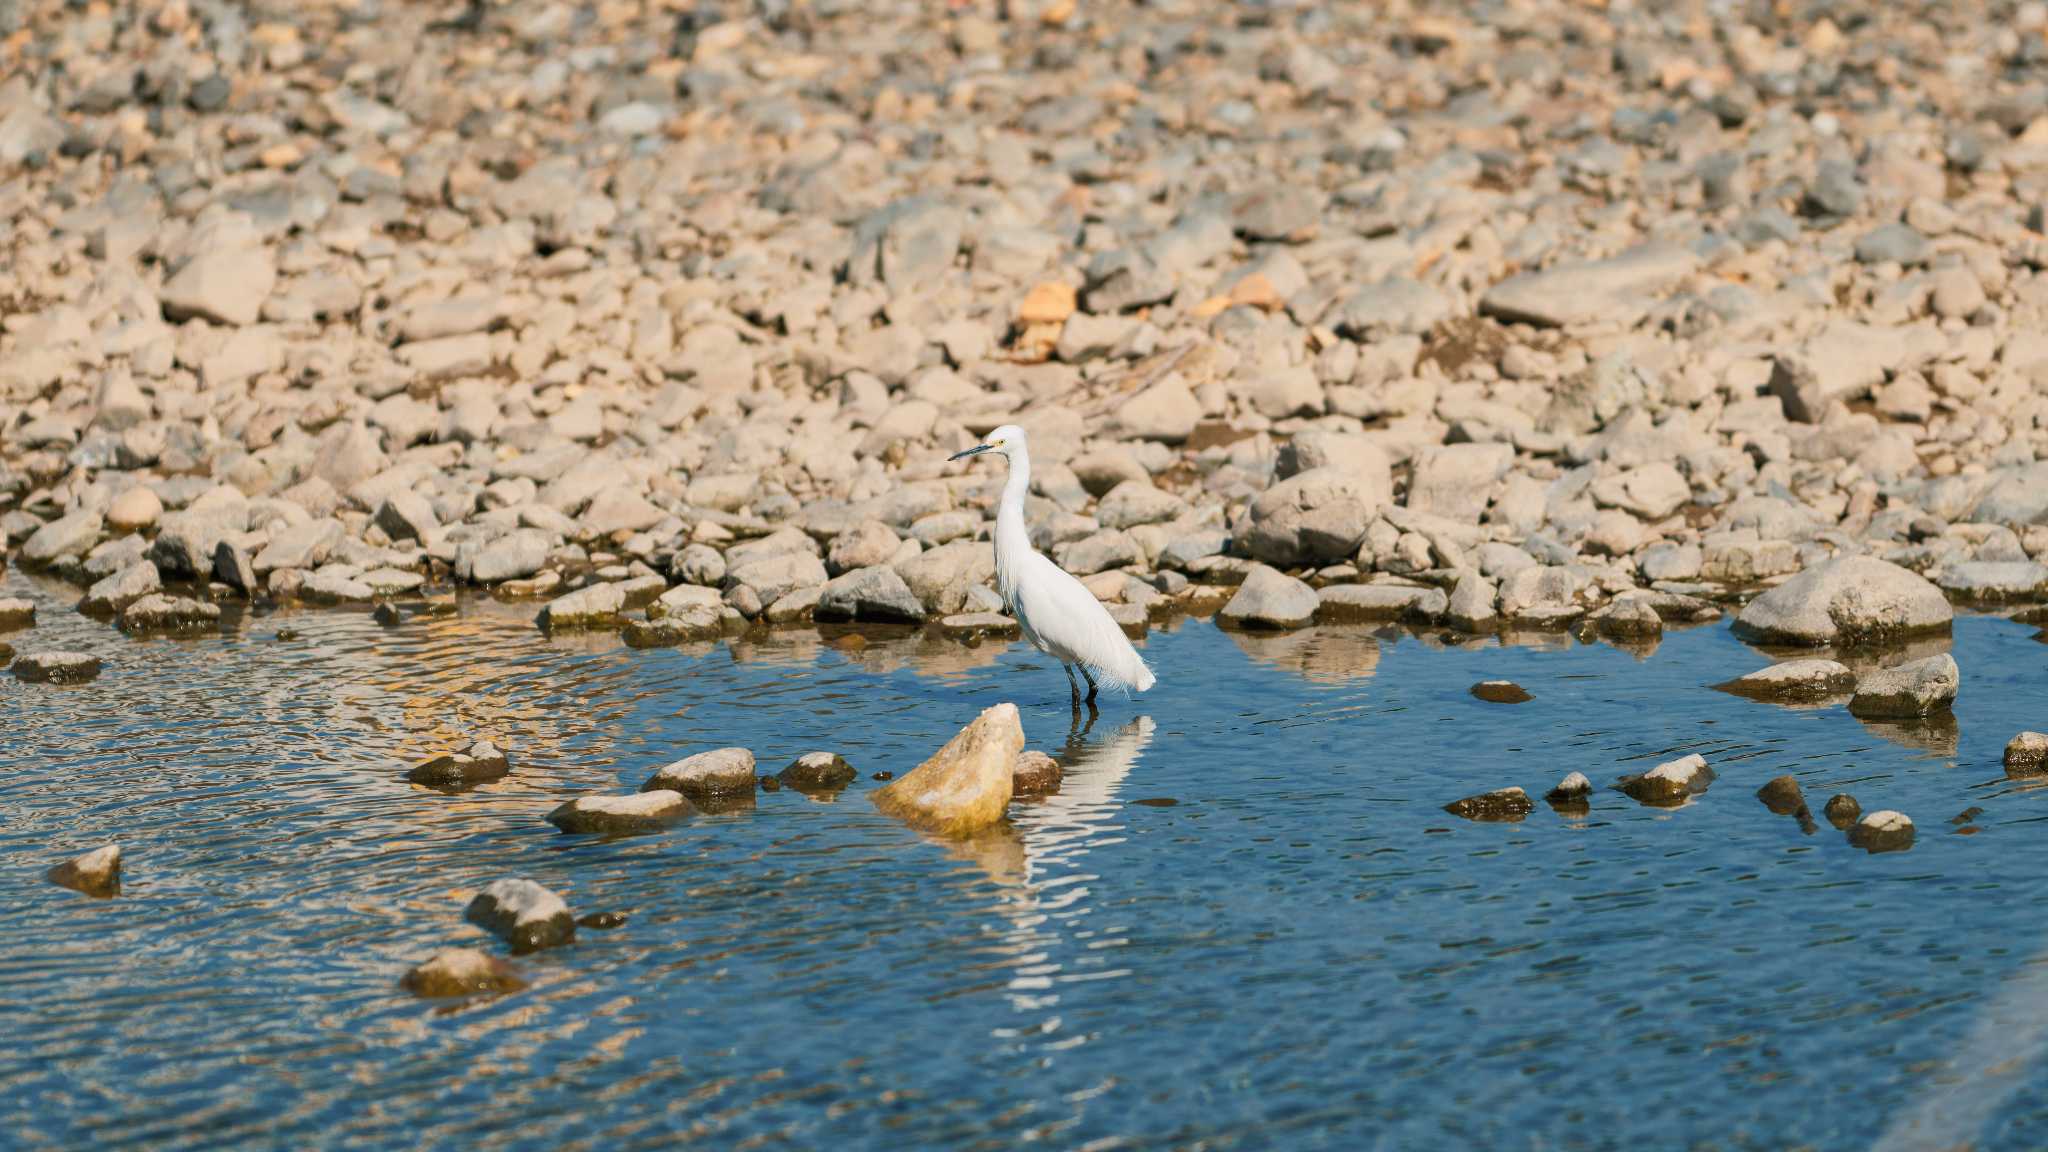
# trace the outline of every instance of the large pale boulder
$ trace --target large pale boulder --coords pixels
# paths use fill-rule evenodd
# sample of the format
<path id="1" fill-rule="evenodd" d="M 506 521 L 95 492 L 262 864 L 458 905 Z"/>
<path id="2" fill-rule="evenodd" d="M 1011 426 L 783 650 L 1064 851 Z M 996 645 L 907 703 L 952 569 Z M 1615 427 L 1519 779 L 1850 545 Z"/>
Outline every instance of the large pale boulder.
<path id="1" fill-rule="evenodd" d="M 874 803 L 882 812 L 928 830 L 956 836 L 970 835 L 1001 820 L 1011 798 L 1014 768 L 1025 743 L 1017 706 L 1003 702 L 984 711 L 933 756 L 908 773 L 874 793 Z"/>
<path id="2" fill-rule="evenodd" d="M 1362 453 L 1344 464 L 1308 469 L 1270 487 L 1254 501 L 1244 547 L 1255 559 L 1281 567 L 1328 564 L 1352 558 L 1376 515 L 1393 500 L 1391 474 L 1383 454 Z"/>
<path id="3" fill-rule="evenodd" d="M 1924 578 L 1898 565 L 1870 557 L 1843 557 L 1815 566 L 1758 597 L 1742 609 L 1734 626 L 1737 634 L 1761 644 L 1820 645 L 1876 642 L 1925 633 L 1947 632 L 1952 622 L 1952 608 L 1941 590 Z"/>

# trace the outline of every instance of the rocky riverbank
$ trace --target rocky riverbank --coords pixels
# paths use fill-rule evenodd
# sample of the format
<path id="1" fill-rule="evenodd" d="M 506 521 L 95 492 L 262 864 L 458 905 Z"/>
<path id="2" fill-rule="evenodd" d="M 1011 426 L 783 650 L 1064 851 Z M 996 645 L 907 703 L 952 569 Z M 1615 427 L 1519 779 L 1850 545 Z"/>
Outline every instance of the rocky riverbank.
<path id="1" fill-rule="evenodd" d="M 0 533 L 13 560 L 78 582 L 85 607 L 137 631 L 206 626 L 206 600 L 368 603 L 462 583 L 545 602 L 543 626 L 623 628 L 641 645 L 814 618 L 1000 626 L 986 536 L 999 474 L 944 459 L 1004 421 L 1033 435 L 1033 537 L 1136 628 L 1160 611 L 1216 612 L 1246 628 L 1392 616 L 1474 630 L 1574 625 L 1634 637 L 1801 573 L 1836 572 L 1753 622 L 1766 638 L 1828 644 L 1880 584 L 1890 598 L 1873 636 L 1938 628 L 1951 600 L 2005 604 L 2048 593 L 2048 259 L 2038 198 L 2048 182 L 2048 9 L 1856 4 L 1797 19 L 1756 5 L 1694 10 L 1578 3 L 1278 7 L 1103 3 L 452 4 L 147 2 L 100 10 L 29 0 L 1 7 Z"/>

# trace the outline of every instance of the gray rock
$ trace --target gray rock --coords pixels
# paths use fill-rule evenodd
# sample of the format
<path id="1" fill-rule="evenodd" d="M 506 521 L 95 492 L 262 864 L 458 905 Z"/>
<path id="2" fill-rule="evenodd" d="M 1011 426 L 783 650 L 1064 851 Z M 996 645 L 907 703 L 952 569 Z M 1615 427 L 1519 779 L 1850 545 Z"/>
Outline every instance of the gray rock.
<path id="1" fill-rule="evenodd" d="M 83 556 L 98 542 L 103 528 L 103 517 L 97 510 L 82 509 L 46 523 L 37 529 L 22 546 L 20 554 L 24 563 L 31 566 L 49 565 L 66 558 Z"/>
<path id="2" fill-rule="evenodd" d="M 828 579 L 823 563 L 818 556 L 808 552 L 787 552 L 744 562 L 728 554 L 729 568 L 723 583 L 729 589 L 743 585 L 753 588 L 765 606 L 795 589 L 825 584 Z"/>
<path id="3" fill-rule="evenodd" d="M 1345 622 L 1405 620 L 1428 623 L 1441 619 L 1448 609 L 1448 598 L 1442 590 L 1433 587 L 1391 584 L 1328 585 L 1320 590 L 1316 618 L 1318 622 Z"/>
<path id="4" fill-rule="evenodd" d="M 1600 635 L 1616 640 L 1629 641 L 1651 640 L 1661 636 L 1663 629 L 1662 618 L 1653 606 L 1644 599 L 1631 596 L 1624 596 L 1590 614 L 1586 620 L 1595 627 Z"/>
<path id="5" fill-rule="evenodd" d="M 165 584 L 156 571 L 156 565 L 144 560 L 138 561 L 105 578 L 86 591 L 86 598 L 78 604 L 78 610 L 87 615 L 115 615 Z"/>
<path id="6" fill-rule="evenodd" d="M 145 595 L 131 603 L 119 613 L 122 630 L 134 635 L 171 634 L 188 634 L 212 631 L 218 628 L 220 609 L 212 604 L 188 598 L 168 596 L 159 592 Z"/>
<path id="7" fill-rule="evenodd" d="M 731 747 L 699 753 L 665 766 L 655 772 L 641 787 L 642 792 L 665 790 L 679 793 L 700 805 L 723 798 L 753 795 L 756 787 L 755 758 L 747 748 Z"/>
<path id="8" fill-rule="evenodd" d="M 1673 806 L 1684 803 L 1694 795 L 1705 792 L 1716 775 L 1699 754 L 1694 754 L 1660 765 L 1646 773 L 1620 777 L 1616 786 L 1641 803 L 1656 806 Z"/>
<path id="9" fill-rule="evenodd" d="M 435 788 L 456 789 L 469 787 L 503 778 L 510 770 L 509 758 L 489 741 L 479 739 L 460 751 L 437 756 L 414 767 L 406 776 L 409 782 Z"/>
<path id="10" fill-rule="evenodd" d="M 1497 589 L 1494 584 L 1475 572 L 1467 571 L 1459 578 L 1449 598 L 1444 620 L 1451 626 L 1465 632 L 1475 633 L 1491 631 L 1497 627 L 1500 618 L 1496 608 Z"/>
<path id="11" fill-rule="evenodd" d="M 706 544 L 692 543 L 679 552 L 671 566 L 671 574 L 678 580 L 690 585 L 715 587 L 721 584 L 728 569 L 724 555 Z"/>
<path id="12" fill-rule="evenodd" d="M 590 833 L 615 835 L 651 832 L 670 826 L 692 813 L 692 806 L 678 793 L 664 789 L 625 796 L 600 796 L 580 797 L 559 806 L 548 815 L 547 820 L 564 833 Z"/>
<path id="13" fill-rule="evenodd" d="M 1647 310 L 1653 295 L 1688 277 L 1698 268 L 1699 260 L 1689 249 L 1652 243 L 1612 258 L 1518 275 L 1493 286 L 1481 299 L 1480 311 L 1505 321 L 1557 327 L 1603 320 L 1626 320 Z"/>
<path id="14" fill-rule="evenodd" d="M 13 674 L 21 681 L 35 683 L 72 684 L 87 682 L 97 677 L 102 669 L 101 661 L 95 656 L 74 651 L 40 650 L 22 653 L 15 658 L 11 667 Z"/>
<path id="15" fill-rule="evenodd" d="M 888 563 L 903 544 L 893 529 L 878 520 L 869 519 L 862 521 L 835 536 L 826 557 L 826 569 L 835 577 L 857 569 Z M 698 583 L 710 583 L 715 581 L 692 581 Z"/>
<path id="16" fill-rule="evenodd" d="M 375 590 L 368 584 L 341 571 L 325 569 L 307 575 L 297 588 L 297 596 L 307 603 L 319 605 L 366 604 L 375 598 Z"/>
<path id="17" fill-rule="evenodd" d="M 2003 524 L 2016 529 L 2029 525 L 2048 523 L 2048 463 L 2038 463 L 2016 468 L 2002 469 L 1992 473 L 1992 481 L 1970 509 L 1967 517 L 1971 522 Z"/>
<path id="18" fill-rule="evenodd" d="M 1393 277 L 1359 287 L 1326 319 L 1339 333 L 1355 339 L 1368 340 L 1391 334 L 1423 334 L 1457 314 L 1457 302 L 1437 287 L 1406 277 Z"/>
<path id="19" fill-rule="evenodd" d="M 1960 682 L 1959 668 L 1951 656 L 1945 653 L 1873 672 L 1862 678 L 1850 703 L 1850 711 L 1856 716 L 1866 718 L 1917 718 L 1947 712 L 1958 693 Z"/>
<path id="20" fill-rule="evenodd" d="M 1262 186 L 1238 197 L 1233 212 L 1237 232 L 1252 240 L 1302 243 L 1314 238 L 1319 227 L 1323 205 L 1321 195 L 1314 186 L 1297 183 L 1281 183 Z"/>
<path id="21" fill-rule="evenodd" d="M 1261 564 L 1252 566 L 1243 583 L 1218 615 L 1222 623 L 1245 629 L 1291 629 L 1305 626 L 1312 622 L 1320 602 L 1317 592 L 1307 584 L 1266 565 Z"/>
<path id="22" fill-rule="evenodd" d="M 1170 375 L 1125 401 L 1116 411 L 1114 422 L 1123 435 L 1130 438 L 1176 444 L 1186 441 L 1202 418 L 1203 408 L 1179 375 Z"/>
<path id="23" fill-rule="evenodd" d="M 625 589 L 618 583 L 598 583 L 558 597 L 544 606 L 535 620 L 543 632 L 567 631 L 611 627 L 626 606 Z"/>
<path id="24" fill-rule="evenodd" d="M 282 569 L 313 569 L 324 563 L 345 537 L 345 532 L 337 521 L 323 517 L 288 527 L 272 535 L 268 544 L 258 551 L 252 561 L 253 570 L 260 575 Z"/>
<path id="25" fill-rule="evenodd" d="M 465 918 L 506 940 L 516 954 L 567 944 L 575 938 L 575 920 L 568 906 L 556 893 L 529 879 L 500 879 L 489 884 L 474 897 L 466 909 Z"/>
<path id="26" fill-rule="evenodd" d="M 552 544 L 548 533 L 535 529 L 520 529 L 493 540 L 470 560 L 469 578 L 477 584 L 497 584 L 506 581 L 530 577 L 541 571 L 547 560 Z M 257 567 L 263 567 L 260 556 Z"/>
<path id="27" fill-rule="evenodd" d="M 393 541 L 414 540 L 425 542 L 431 539 L 440 527 L 431 505 L 426 499 L 411 491 L 394 492 L 386 498 L 376 513 L 375 522 Z"/>
<path id="28" fill-rule="evenodd" d="M 876 622 L 917 623 L 925 620 L 926 612 L 923 604 L 893 568 L 878 565 L 847 572 L 825 584 L 814 609 L 814 617 L 821 621 L 858 620 Z"/>
<path id="29" fill-rule="evenodd" d="M 1818 659 L 1802 659 L 1779 663 L 1714 686 L 1719 690 L 1752 699 L 1776 703 L 1807 703 L 1836 698 L 1853 693 L 1857 678 L 1849 668 L 1832 660 Z"/>
<path id="30" fill-rule="evenodd" d="M 1105 530 L 1054 548 L 1054 558 L 1062 568 L 1077 576 L 1085 576 L 1117 568 L 1141 566 L 1144 561 L 1144 550 L 1127 532 Z"/>
<path id="31" fill-rule="evenodd" d="M 1392 479 L 1384 455 L 1357 458 L 1343 466 L 1328 466 L 1301 472 L 1265 490 L 1251 505 L 1251 523 L 1243 544 L 1252 557 L 1268 564 L 1290 567 L 1327 564 L 1350 559 L 1360 546 L 1373 519 L 1392 501 Z"/>
<path id="32" fill-rule="evenodd" d="M 1969 561 L 1945 567 L 1938 575 L 1937 584 L 1946 593 L 1956 599 L 1974 602 L 1992 602 L 2039 599 L 2048 589 L 2048 566 L 2030 561 Z"/>
<path id="33" fill-rule="evenodd" d="M 1515 458 L 1512 445 L 1464 443 L 1430 448 L 1422 454 L 1411 477 L 1405 506 L 1411 510 L 1475 525 L 1487 507 L 1494 484 L 1505 474 Z"/>
<path id="34" fill-rule="evenodd" d="M 1904 265 L 1917 265 L 1926 262 L 1929 250 L 1928 240 L 1916 230 L 1906 224 L 1893 222 L 1878 227 L 1860 237 L 1854 245 L 1855 259 L 1864 264 L 1893 263 Z"/>
<path id="35" fill-rule="evenodd" d="M 195 317 L 224 325 L 239 326 L 255 323 L 276 282 L 276 267 L 268 249 L 260 246 L 211 248 L 196 255 L 165 283 L 160 296 L 166 318 L 174 321 Z"/>
<path id="36" fill-rule="evenodd" d="M 1174 520 L 1186 511 L 1186 504 L 1178 497 L 1154 487 L 1149 480 L 1126 480 L 1104 495 L 1098 503 L 1096 517 L 1105 528 L 1123 529 L 1145 524 L 1161 523 Z"/>
<path id="37" fill-rule="evenodd" d="M 1812 645 L 1875 643 L 1919 634 L 1947 632 L 1952 624 L 1952 609 L 1939 589 L 1915 573 L 1888 562 L 1867 557 L 1843 557 L 1817 565 L 1763 594 L 1742 609 L 1734 626 L 1739 636 L 1763 644 Z"/>
<path id="38" fill-rule="evenodd" d="M 245 597 L 254 597 L 262 588 L 255 571 L 252 560 L 246 550 L 233 541 L 224 538 L 215 547 L 212 578 Z"/>

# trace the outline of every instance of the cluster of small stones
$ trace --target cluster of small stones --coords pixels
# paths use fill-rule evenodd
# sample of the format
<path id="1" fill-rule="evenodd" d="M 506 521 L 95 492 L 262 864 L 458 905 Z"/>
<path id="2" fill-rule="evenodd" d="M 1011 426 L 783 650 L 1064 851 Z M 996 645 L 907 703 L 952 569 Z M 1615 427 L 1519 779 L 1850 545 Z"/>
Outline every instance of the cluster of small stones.
<path id="1" fill-rule="evenodd" d="M 593 6 L 540 3 L 260 5 L 157 0 L 99 8 L 30 0 L 0 6 L 0 537 L 17 560 L 97 588 L 87 604 L 111 616 L 172 584 L 196 597 L 364 604 L 455 583 L 554 600 L 543 622 L 665 643 L 763 622 L 1000 620 L 985 536 L 1000 468 L 945 461 L 991 426 L 1016 421 L 1033 436 L 1032 536 L 1137 630 L 1156 611 L 1217 611 L 1246 628 L 1394 617 L 1465 629 L 1582 627 L 1624 643 L 1837 556 L 1877 556 L 1969 602 L 2029 601 L 2048 588 L 2048 253 L 2039 198 L 2048 181 L 2048 9 L 2029 1 L 2006 20 L 1947 5 L 1717 6 L 1677 19 L 1647 4 L 1088 5 L 1065 0 Z M 206 627 L 205 614 L 171 596 L 135 626 Z M 661 617 L 623 619 L 680 586 L 710 594 Z"/>

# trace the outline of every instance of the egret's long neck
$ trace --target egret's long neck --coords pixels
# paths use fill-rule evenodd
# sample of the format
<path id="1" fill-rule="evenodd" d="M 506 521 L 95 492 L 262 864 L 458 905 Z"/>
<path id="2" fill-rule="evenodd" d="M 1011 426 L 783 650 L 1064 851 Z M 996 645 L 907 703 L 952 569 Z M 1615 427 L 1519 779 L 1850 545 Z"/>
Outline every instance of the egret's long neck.
<path id="1" fill-rule="evenodd" d="M 1008 475 L 998 510 L 994 545 L 999 586 L 1007 599 L 1009 595 L 1009 585 L 1018 572 L 1018 562 L 1031 551 L 1024 510 L 1030 482 L 1030 466 L 1027 452 L 1020 449 L 1010 455 Z"/>

